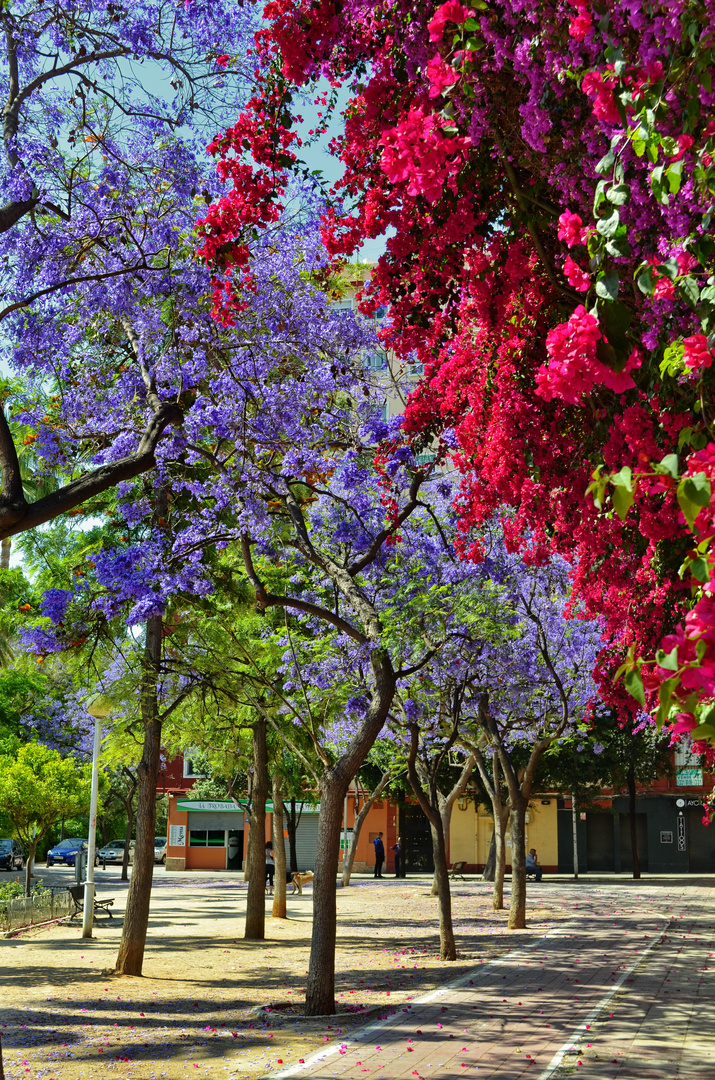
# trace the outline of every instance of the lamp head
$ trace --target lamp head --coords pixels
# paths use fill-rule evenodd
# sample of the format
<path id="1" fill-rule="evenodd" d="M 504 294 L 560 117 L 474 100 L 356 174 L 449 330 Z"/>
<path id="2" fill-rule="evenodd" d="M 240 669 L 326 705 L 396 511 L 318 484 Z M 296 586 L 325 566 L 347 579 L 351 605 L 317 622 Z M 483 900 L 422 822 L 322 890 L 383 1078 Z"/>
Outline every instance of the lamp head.
<path id="1" fill-rule="evenodd" d="M 97 694 L 89 700 L 86 706 L 88 714 L 97 719 L 102 719 L 108 716 L 113 708 L 113 704 L 108 696 L 101 694 Z"/>

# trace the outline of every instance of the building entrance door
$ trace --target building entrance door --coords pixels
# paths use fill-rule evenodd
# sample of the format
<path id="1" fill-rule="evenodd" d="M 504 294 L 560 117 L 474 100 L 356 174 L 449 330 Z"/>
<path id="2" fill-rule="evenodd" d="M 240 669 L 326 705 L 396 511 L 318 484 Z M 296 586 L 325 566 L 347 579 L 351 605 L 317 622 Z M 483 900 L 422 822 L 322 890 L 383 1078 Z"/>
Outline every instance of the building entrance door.
<path id="1" fill-rule="evenodd" d="M 433 850 L 430 827 L 426 817 L 418 805 L 408 804 L 401 809 L 400 816 L 401 823 L 400 832 L 405 853 L 405 868 L 408 873 L 430 873 L 434 872 Z"/>

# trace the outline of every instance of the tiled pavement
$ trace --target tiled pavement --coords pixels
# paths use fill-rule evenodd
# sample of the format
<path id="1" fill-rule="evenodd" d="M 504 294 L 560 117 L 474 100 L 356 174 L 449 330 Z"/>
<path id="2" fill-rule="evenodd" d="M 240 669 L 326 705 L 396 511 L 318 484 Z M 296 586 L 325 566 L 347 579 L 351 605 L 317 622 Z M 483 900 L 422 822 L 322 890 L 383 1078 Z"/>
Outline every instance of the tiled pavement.
<path id="1" fill-rule="evenodd" d="M 715 888 L 688 884 L 649 885 L 645 881 L 637 886 L 552 884 L 544 888 L 571 890 L 573 918 L 565 925 L 468 974 L 458 982 L 424 996 L 389 1017 L 372 1021 L 341 1044 L 332 1044 L 299 1065 L 271 1074 L 271 1080 L 292 1077 L 316 1080 L 379 1078 L 386 1080 L 447 1080 L 458 1077 L 547 1080 L 578 1076 L 580 1080 L 715 1080 Z"/>

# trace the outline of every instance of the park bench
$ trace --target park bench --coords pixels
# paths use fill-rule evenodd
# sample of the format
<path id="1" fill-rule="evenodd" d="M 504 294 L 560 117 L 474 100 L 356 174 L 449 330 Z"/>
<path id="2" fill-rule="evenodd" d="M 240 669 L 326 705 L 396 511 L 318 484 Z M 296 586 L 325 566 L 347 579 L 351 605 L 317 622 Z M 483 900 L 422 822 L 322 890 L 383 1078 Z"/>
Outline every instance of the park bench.
<path id="1" fill-rule="evenodd" d="M 70 886 L 68 890 L 75 905 L 74 910 L 71 915 L 71 919 L 82 913 L 84 904 L 84 885 L 76 885 Z M 112 913 L 108 908 L 114 904 L 114 898 L 110 898 L 98 899 L 95 893 L 94 902 L 94 914 L 104 913 L 108 914 L 111 919 L 113 917 Z"/>
<path id="2" fill-rule="evenodd" d="M 456 880 L 457 875 L 463 880 L 465 880 L 463 873 L 466 864 L 466 860 L 454 862 L 452 865 L 449 874 L 450 880 Z"/>

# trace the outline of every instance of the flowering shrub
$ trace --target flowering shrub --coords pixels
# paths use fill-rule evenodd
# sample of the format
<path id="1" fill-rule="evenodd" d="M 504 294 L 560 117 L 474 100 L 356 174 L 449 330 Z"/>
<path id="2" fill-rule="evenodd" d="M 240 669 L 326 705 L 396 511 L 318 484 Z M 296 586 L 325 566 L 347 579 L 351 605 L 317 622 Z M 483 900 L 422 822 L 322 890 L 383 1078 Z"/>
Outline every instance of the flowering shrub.
<path id="1" fill-rule="evenodd" d="M 423 362 L 425 377 L 408 402 L 402 435 L 416 447 L 438 442 L 463 473 L 458 509 L 463 552 L 478 554 L 470 531 L 501 510 L 507 543 L 537 561 L 555 547 L 574 560 L 574 587 L 591 612 L 601 612 L 617 642 L 602 652 L 598 667 L 604 697 L 623 712 L 634 711 L 660 685 L 662 721 L 674 710 L 700 718 L 712 691 L 706 651 L 712 571 L 707 530 L 711 488 L 705 465 L 695 456 L 707 448 L 715 309 L 715 245 L 710 237 L 715 175 L 713 64 L 715 1 L 658 0 L 647 9 L 629 0 L 594 6 L 583 0 L 496 0 L 464 6 L 455 0 L 432 9 L 410 2 L 396 12 L 370 0 L 346 0 L 336 20 L 334 5 L 284 0 L 261 37 L 261 48 L 295 85 L 320 73 L 353 86 L 343 132 L 333 145 L 345 168 L 324 226 L 325 244 L 335 257 L 351 253 L 367 238 L 391 231 L 364 299 L 369 306 L 389 302 L 391 319 L 384 338 L 402 359 Z M 680 621 L 685 662 L 664 682 L 650 682 L 645 662 Z M 624 683 L 612 678 L 625 656 Z"/>

